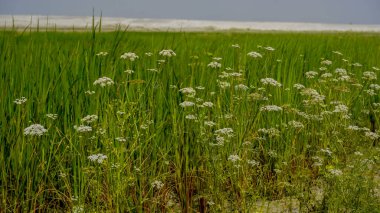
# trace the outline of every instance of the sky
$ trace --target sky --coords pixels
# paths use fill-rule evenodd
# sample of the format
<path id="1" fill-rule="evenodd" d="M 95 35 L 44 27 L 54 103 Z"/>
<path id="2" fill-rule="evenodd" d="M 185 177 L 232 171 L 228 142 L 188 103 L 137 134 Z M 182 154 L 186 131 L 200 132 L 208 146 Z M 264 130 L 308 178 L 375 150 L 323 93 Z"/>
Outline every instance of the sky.
<path id="1" fill-rule="evenodd" d="M 207 20 L 236 21 L 258 21 L 281 22 L 303 22 L 326 23 L 349 24 L 380 24 L 380 0 L 0 0 L 0 15 L 28 15 L 91 16 L 94 8 L 95 16 L 103 15 L 105 17 L 143 18 L 164 19 L 184 19 Z"/>

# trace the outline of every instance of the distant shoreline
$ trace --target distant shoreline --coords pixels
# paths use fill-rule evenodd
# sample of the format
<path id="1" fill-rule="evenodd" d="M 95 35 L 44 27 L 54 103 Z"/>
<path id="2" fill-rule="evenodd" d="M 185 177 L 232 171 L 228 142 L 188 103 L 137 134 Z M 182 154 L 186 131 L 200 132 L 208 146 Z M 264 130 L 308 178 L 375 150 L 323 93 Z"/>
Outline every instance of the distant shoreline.
<path id="1" fill-rule="evenodd" d="M 312 32 L 369 32 L 380 33 L 380 25 L 362 25 L 340 24 L 306 23 L 276 22 L 248 22 L 226 21 L 210 21 L 190 20 L 168 19 L 135 19 L 121 18 L 101 17 L 101 25 L 102 31 L 114 31 L 118 29 L 122 30 L 127 29 L 130 31 L 153 31 L 164 32 L 168 31 L 173 32 L 207 32 L 230 31 L 242 31 L 246 32 L 255 31 Z M 18 15 L 14 16 L 8 15 L 0 15 L 0 28 L 4 28 L 9 29 L 14 28 L 18 30 L 30 29 L 34 30 L 38 28 L 42 30 L 47 29 L 54 29 L 60 31 L 87 31 L 92 29 L 92 23 L 93 17 L 63 16 L 58 16 Z M 100 22 L 100 17 L 94 17 L 94 22 L 95 26 L 99 26 Z"/>

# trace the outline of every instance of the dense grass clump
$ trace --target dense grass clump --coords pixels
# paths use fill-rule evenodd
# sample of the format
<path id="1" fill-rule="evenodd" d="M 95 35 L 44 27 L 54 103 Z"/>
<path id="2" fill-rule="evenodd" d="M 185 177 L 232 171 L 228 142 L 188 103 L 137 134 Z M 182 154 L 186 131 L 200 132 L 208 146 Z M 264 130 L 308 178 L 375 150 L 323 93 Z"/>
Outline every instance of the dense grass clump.
<path id="1" fill-rule="evenodd" d="M 287 211 L 376 212 L 380 209 L 379 192 L 380 84 L 380 39 L 378 34 L 333 33 L 329 34 L 294 33 L 160 33 L 118 32 L 102 33 L 22 32 L 2 31 L 0 37 L 0 212 L 37 211 L 110 212 L 176 212 Z"/>

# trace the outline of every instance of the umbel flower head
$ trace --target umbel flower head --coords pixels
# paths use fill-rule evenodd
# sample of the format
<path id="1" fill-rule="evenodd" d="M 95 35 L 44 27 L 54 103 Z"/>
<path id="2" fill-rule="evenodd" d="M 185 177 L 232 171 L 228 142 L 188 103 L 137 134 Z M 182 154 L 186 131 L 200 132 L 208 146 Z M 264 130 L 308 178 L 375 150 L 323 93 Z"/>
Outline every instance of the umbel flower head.
<path id="1" fill-rule="evenodd" d="M 94 81 L 93 85 L 100 85 L 102 87 L 109 86 L 114 84 L 113 80 L 107 77 L 102 77 L 100 78 L 95 81 Z"/>
<path id="2" fill-rule="evenodd" d="M 38 124 L 32 124 L 32 125 L 24 129 L 24 135 L 37 136 L 41 136 L 45 133 L 47 132 L 47 128 L 46 130 L 42 125 Z"/>
<path id="3" fill-rule="evenodd" d="M 124 53 L 123 56 L 122 54 L 120 58 L 122 59 L 131 60 L 129 61 L 134 61 L 139 58 L 135 53 L 131 52 L 126 52 L 128 53 Z"/>
<path id="4" fill-rule="evenodd" d="M 176 56 L 176 54 L 173 50 L 169 49 L 167 50 L 163 50 L 159 52 L 159 55 L 163 56 L 168 57 Z"/>

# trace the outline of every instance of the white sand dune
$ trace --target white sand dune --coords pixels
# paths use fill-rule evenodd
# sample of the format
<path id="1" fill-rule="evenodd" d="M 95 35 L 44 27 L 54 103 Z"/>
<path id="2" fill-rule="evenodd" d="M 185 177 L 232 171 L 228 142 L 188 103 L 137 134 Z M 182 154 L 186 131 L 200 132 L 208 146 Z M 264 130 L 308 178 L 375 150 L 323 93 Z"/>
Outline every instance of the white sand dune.
<path id="1" fill-rule="evenodd" d="M 225 21 L 211 21 L 189 20 L 165 19 L 136 19 L 118 18 L 104 17 L 101 19 L 102 31 L 113 31 L 119 28 L 122 29 L 128 28 L 128 30 L 137 31 L 299 31 L 322 32 L 326 31 L 335 32 L 380 32 L 380 25 L 362 25 L 340 24 L 305 23 L 270 22 L 247 22 Z M 92 17 L 47 16 L 28 16 L 20 15 L 16 16 L 0 15 L 0 28 L 9 28 L 14 27 L 18 29 L 32 28 L 33 29 L 37 28 L 37 25 L 40 29 L 53 28 L 60 30 L 90 30 L 92 25 Z M 95 25 L 99 24 L 100 17 L 95 17 Z"/>

